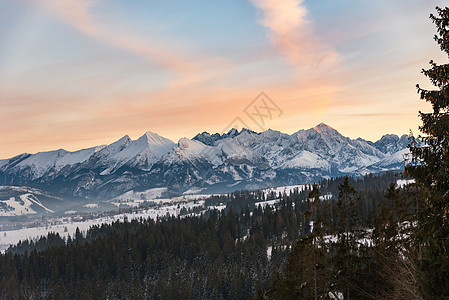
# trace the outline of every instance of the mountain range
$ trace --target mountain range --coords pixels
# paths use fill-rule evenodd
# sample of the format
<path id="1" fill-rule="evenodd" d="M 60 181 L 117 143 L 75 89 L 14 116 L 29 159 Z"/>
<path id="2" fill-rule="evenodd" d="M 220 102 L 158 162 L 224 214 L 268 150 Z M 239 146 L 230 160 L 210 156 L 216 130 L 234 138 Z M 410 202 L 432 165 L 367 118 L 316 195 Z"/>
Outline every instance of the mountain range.
<path id="1" fill-rule="evenodd" d="M 128 135 L 111 144 L 70 152 L 62 149 L 34 154 L 21 154 L 9 159 L 0 160 L 0 185 L 9 186 L 28 186 L 67 196 L 103 200 L 111 199 L 129 191 L 142 191 L 159 187 L 166 187 L 169 193 L 180 194 L 186 191 L 223 192 L 239 189 L 252 189 L 270 186 L 308 183 L 325 178 L 347 175 L 360 175 L 404 168 L 404 157 L 408 152 L 408 137 L 388 134 L 375 142 L 345 137 L 328 125 L 322 123 L 314 127 L 288 134 L 273 130 L 267 130 L 259 133 L 246 129 L 239 130 L 233 129 L 224 134 L 202 132 L 191 139 L 183 137 L 176 143 L 153 132 L 148 132 L 136 140 L 131 140 Z"/>

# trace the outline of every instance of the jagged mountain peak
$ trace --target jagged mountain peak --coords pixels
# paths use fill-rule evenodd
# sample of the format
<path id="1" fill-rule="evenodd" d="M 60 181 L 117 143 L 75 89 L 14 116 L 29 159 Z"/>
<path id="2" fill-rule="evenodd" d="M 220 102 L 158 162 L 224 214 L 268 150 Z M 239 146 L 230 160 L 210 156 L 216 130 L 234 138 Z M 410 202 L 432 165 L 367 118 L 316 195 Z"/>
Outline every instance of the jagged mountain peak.
<path id="1" fill-rule="evenodd" d="M 229 137 L 233 137 L 239 133 L 238 129 L 234 128 L 231 128 L 226 135 Z"/>
<path id="2" fill-rule="evenodd" d="M 325 177 L 359 174 L 382 171 L 403 166 L 402 157 L 406 150 L 407 136 L 386 135 L 375 143 L 360 139 L 351 139 L 342 135 L 326 123 L 321 123 L 307 130 L 300 130 L 291 135 L 271 129 L 258 133 L 245 128 L 239 131 L 234 128 L 223 134 L 204 132 L 196 135 L 193 139 L 182 138 L 176 143 L 153 132 L 149 131 L 136 140 L 132 140 L 127 135 L 109 145 L 72 152 L 58 150 L 30 155 L 23 155 L 0 161 L 0 179 L 5 184 L 31 185 L 36 187 L 49 188 L 76 196 L 103 197 L 115 196 L 135 188 L 146 188 L 168 186 L 176 183 L 177 188 L 188 188 L 187 184 L 195 184 L 206 187 L 218 184 L 231 185 L 238 181 L 248 184 L 292 184 L 308 182 Z M 53 179 L 58 187 L 52 186 Z"/>
<path id="3" fill-rule="evenodd" d="M 156 158 L 160 158 L 171 150 L 176 146 L 176 143 L 151 131 L 148 131 L 143 135 L 136 140 L 131 142 L 129 146 L 127 151 L 129 151 L 128 156 L 132 158 L 134 156 L 144 156 L 153 160 Z"/>
<path id="4" fill-rule="evenodd" d="M 177 146 L 182 149 L 185 149 L 193 147 L 201 147 L 202 143 L 199 141 L 195 141 L 197 140 L 190 139 L 186 137 L 182 137 L 178 142 L 178 144 Z"/>
<path id="5" fill-rule="evenodd" d="M 321 123 L 317 125 L 314 127 L 313 128 L 316 132 L 321 133 L 338 132 L 337 130 L 336 130 L 332 127 L 322 122 Z"/>
<path id="6" fill-rule="evenodd" d="M 98 164 L 107 167 L 100 173 L 103 175 L 107 175 L 113 173 L 121 167 L 126 165 L 133 167 L 137 167 L 143 170 L 148 170 L 157 161 L 163 156 L 172 150 L 177 145 L 170 140 L 150 131 L 148 131 L 138 139 L 133 141 L 127 136 L 101 150 L 99 155 L 104 157 Z"/>
<path id="7" fill-rule="evenodd" d="M 316 130 L 331 129 L 335 130 L 334 128 L 329 125 L 328 125 L 323 122 L 320 123 L 314 127 L 312 127 Z"/>
<path id="8" fill-rule="evenodd" d="M 217 133 L 211 134 L 205 131 L 201 133 L 196 135 L 192 140 L 196 140 L 202 142 L 203 144 L 211 146 L 215 145 L 218 141 L 228 138 L 234 138 L 239 136 L 243 134 L 257 134 L 257 133 L 249 129 L 245 128 L 242 128 L 239 132 L 237 128 L 232 128 L 226 133 L 221 133 L 223 134 Z"/>
<path id="9" fill-rule="evenodd" d="M 107 145 L 100 150 L 96 152 L 96 156 L 102 157 L 106 157 L 115 155 L 123 150 L 132 142 L 131 138 L 127 135 L 124 136 L 118 140 L 108 145 Z"/>
<path id="10" fill-rule="evenodd" d="M 124 136 L 118 140 L 110 144 L 105 147 L 106 148 L 122 147 L 127 145 L 128 144 L 132 141 L 130 137 L 127 135 Z"/>
<path id="11" fill-rule="evenodd" d="M 151 131 L 147 131 L 146 133 L 137 139 L 137 141 L 143 142 L 147 144 L 148 145 L 159 145 L 174 144 L 174 142 Z"/>
<path id="12" fill-rule="evenodd" d="M 222 158 L 220 158 L 220 153 L 223 151 L 217 147 L 207 145 L 200 141 L 191 139 L 184 137 L 179 140 L 177 146 L 169 153 L 163 159 L 162 163 L 170 165 L 176 165 L 182 167 L 184 163 L 199 164 L 204 163 L 209 164 L 214 167 L 223 162 Z M 195 168 L 195 165 L 191 165 L 191 167 Z"/>
<path id="13" fill-rule="evenodd" d="M 250 129 L 245 128 L 243 127 L 240 132 L 240 134 L 245 132 L 255 134 L 260 134 Z M 272 129 L 267 129 L 270 130 Z"/>
<path id="14" fill-rule="evenodd" d="M 124 135 L 124 136 L 115 142 L 116 143 L 123 143 L 121 144 L 127 143 L 132 140 L 131 139 L 129 136 L 130 135 Z"/>
<path id="15" fill-rule="evenodd" d="M 394 134 L 385 134 L 379 140 L 374 143 L 373 142 L 373 146 L 383 153 L 391 153 L 396 152 L 407 147 L 409 143 L 408 136 L 404 134 L 400 137 Z"/>
<path id="16" fill-rule="evenodd" d="M 211 134 L 205 131 L 199 134 L 198 134 L 192 138 L 192 140 L 196 140 L 202 142 L 203 144 L 210 145 L 210 146 L 214 144 L 217 141 L 223 138 L 221 136 L 219 133 Z"/>

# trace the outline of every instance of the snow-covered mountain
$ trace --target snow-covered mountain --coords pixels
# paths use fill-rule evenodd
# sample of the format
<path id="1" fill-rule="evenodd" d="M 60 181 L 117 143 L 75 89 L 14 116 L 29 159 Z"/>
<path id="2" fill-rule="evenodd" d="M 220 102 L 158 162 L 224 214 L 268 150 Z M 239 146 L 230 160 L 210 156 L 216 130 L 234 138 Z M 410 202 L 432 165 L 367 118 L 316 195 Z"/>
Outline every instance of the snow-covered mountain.
<path id="1" fill-rule="evenodd" d="M 264 187 L 276 185 L 301 184 L 324 178 L 349 174 L 356 175 L 402 168 L 404 164 L 404 157 L 408 152 L 407 146 L 408 142 L 407 136 L 386 135 L 374 143 L 360 138 L 355 140 L 345 137 L 328 125 L 321 123 L 313 128 L 299 131 L 290 135 L 278 131 L 270 130 L 258 133 L 247 129 L 238 130 L 234 129 L 224 134 L 210 134 L 206 132 L 196 135 L 193 139 L 181 138 L 177 144 L 149 131 L 135 141 L 126 136 L 109 145 L 96 147 L 73 152 L 59 150 L 34 154 L 22 154 L 10 159 L 0 160 L 0 185 L 28 185 L 68 195 L 102 199 L 109 199 L 130 191 L 142 191 L 152 188 L 167 187 L 169 191 L 182 192 L 190 188 L 199 188 L 213 192 L 235 189 Z"/>

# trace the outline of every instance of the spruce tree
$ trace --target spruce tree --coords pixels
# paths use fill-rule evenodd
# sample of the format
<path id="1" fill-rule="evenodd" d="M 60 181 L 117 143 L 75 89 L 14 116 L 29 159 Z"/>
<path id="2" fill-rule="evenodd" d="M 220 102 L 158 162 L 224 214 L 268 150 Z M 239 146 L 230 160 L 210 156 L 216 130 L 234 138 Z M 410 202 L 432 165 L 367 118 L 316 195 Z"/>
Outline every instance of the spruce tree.
<path id="1" fill-rule="evenodd" d="M 436 89 L 430 90 L 424 89 L 417 85 L 418 92 L 421 98 L 432 105 L 433 112 L 427 113 L 420 112 L 420 117 L 422 121 L 420 128 L 422 135 L 418 137 L 421 142 L 412 143 L 410 150 L 413 158 L 406 170 L 415 180 L 419 193 L 420 200 L 417 215 L 417 226 L 413 236 L 419 248 L 418 264 L 419 274 L 419 279 L 422 296 L 426 299 L 441 299 L 449 297 L 449 64 L 439 65 L 430 60 L 430 68 L 421 72 L 429 79 Z M 437 15 L 431 15 L 430 18 L 437 28 L 437 33 L 434 38 L 439 45 L 442 51 L 449 55 L 449 8 L 437 8 Z"/>
<path id="2" fill-rule="evenodd" d="M 357 258 L 358 240 L 360 236 L 357 231 L 358 216 L 356 210 L 360 197 L 353 186 L 349 184 L 349 179 L 346 175 L 343 182 L 338 188 L 339 189 L 336 213 L 335 211 L 336 221 L 335 227 L 336 235 L 334 261 L 336 284 L 336 288 L 344 294 L 345 299 L 351 299 L 352 297 L 351 289 L 354 284 L 354 277 Z"/>

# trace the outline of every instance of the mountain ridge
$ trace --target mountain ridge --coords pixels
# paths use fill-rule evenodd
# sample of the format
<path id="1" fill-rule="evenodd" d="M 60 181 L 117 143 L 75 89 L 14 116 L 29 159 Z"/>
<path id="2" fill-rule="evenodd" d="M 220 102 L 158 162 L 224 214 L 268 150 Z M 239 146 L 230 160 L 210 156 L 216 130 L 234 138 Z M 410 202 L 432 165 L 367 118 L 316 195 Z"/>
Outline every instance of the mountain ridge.
<path id="1" fill-rule="evenodd" d="M 301 129 L 291 135 L 270 129 L 258 133 L 245 128 L 239 131 L 234 128 L 223 134 L 203 132 L 196 135 L 191 139 L 182 137 L 177 143 L 150 131 L 135 140 L 126 135 L 113 143 L 72 152 L 63 149 L 33 154 L 21 154 L 9 159 L 0 160 L 0 185 L 27 185 L 73 196 L 89 198 L 110 198 L 135 189 L 141 190 L 158 187 L 168 187 L 179 193 L 193 187 L 214 190 L 222 190 L 263 187 L 273 185 L 298 184 L 335 176 L 364 174 L 402 168 L 404 164 L 403 158 L 407 153 L 408 139 L 406 135 L 400 136 L 387 134 L 375 142 L 345 137 L 329 125 L 322 123 L 309 129 Z"/>

